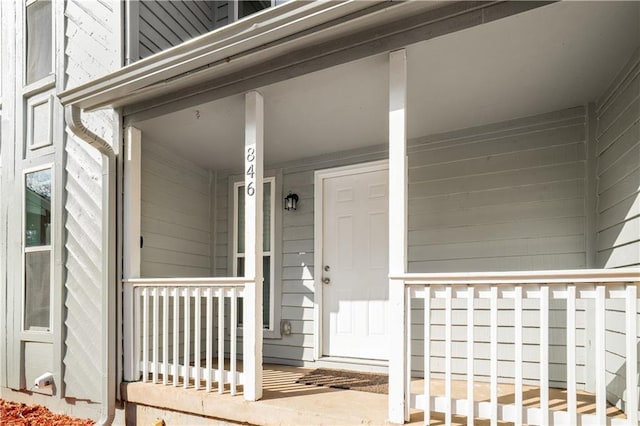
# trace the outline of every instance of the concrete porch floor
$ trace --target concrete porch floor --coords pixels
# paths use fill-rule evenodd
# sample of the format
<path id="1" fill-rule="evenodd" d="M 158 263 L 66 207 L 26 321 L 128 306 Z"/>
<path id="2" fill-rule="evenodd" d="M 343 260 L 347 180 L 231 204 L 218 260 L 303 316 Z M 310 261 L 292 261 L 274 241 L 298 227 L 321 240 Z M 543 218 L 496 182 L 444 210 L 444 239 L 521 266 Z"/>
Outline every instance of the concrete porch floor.
<path id="1" fill-rule="evenodd" d="M 237 396 L 193 389 L 138 382 L 122 384 L 122 398 L 134 406 L 154 407 L 199 416 L 174 420 L 177 416 L 162 416 L 162 411 L 154 410 L 155 416 L 164 420 L 166 424 L 225 424 L 234 423 L 264 425 L 350 425 L 361 424 L 382 425 L 387 424 L 387 395 L 298 384 L 296 380 L 313 369 L 276 365 L 265 365 L 263 382 L 264 386 L 263 399 L 257 402 L 245 402 L 241 395 L 241 386 Z M 578 413 L 595 413 L 595 397 L 591 394 L 581 392 L 578 396 Z M 566 409 L 566 391 L 558 389 L 550 389 L 550 409 L 561 410 Z M 539 388 L 527 386 L 523 390 L 524 405 L 530 407 L 539 406 Z M 513 386 L 508 384 L 499 384 L 499 402 L 509 403 L 514 401 Z M 476 382 L 475 395 L 477 401 L 489 400 L 490 390 L 488 383 Z M 466 381 L 454 381 L 453 386 L 454 397 L 463 397 L 466 392 Z M 444 389 L 442 380 L 431 380 L 431 394 L 444 395 Z M 131 411 L 127 416 L 127 424 L 149 424 L 149 420 L 141 418 Z M 411 413 L 411 425 L 423 424 L 423 413 L 415 410 Z M 416 378 L 412 383 L 413 393 L 421 392 L 424 381 Z M 432 413 L 432 425 L 444 424 L 444 415 Z M 624 417 L 623 413 L 614 407 L 609 407 L 608 416 Z M 466 424 L 466 417 L 454 417 L 453 424 Z M 475 424 L 489 424 L 488 420 L 476 419 Z"/>

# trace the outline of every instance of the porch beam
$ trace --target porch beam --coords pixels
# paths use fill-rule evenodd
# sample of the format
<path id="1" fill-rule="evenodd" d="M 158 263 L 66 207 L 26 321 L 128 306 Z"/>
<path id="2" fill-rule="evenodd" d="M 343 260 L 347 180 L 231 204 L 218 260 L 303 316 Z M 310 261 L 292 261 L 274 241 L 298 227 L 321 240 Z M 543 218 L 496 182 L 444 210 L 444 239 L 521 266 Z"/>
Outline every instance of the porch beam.
<path id="1" fill-rule="evenodd" d="M 245 267 L 244 272 L 247 279 L 244 298 L 243 321 L 243 368 L 245 380 L 244 385 L 244 400 L 254 401 L 262 398 L 262 354 L 263 332 L 263 308 L 262 304 L 263 272 L 262 264 L 263 252 L 263 148 L 264 126 L 264 108 L 262 95 L 256 91 L 250 91 L 245 96 L 245 147 L 244 151 L 245 199 Z"/>
<path id="2" fill-rule="evenodd" d="M 123 187 L 123 270 L 124 280 L 140 278 L 140 249 L 141 227 L 141 131 L 134 127 L 127 127 L 125 131 L 125 145 Z M 139 367 L 136 363 L 138 351 L 137 344 L 138 340 L 135 335 L 134 304 L 134 291 L 132 285 L 125 284 L 123 291 L 123 333 L 124 369 L 123 373 L 125 381 L 136 381 L 139 377 Z"/>
<path id="3" fill-rule="evenodd" d="M 406 117 L 406 97 L 407 89 L 406 52 L 403 48 L 390 53 L 389 58 L 389 214 L 389 275 L 402 274 L 406 272 L 407 220 L 407 156 Z M 393 330 L 390 336 L 389 375 L 389 422 L 401 424 L 409 420 L 408 387 L 410 379 L 407 369 L 406 330 L 405 314 L 407 307 L 403 280 L 389 279 L 389 320 Z"/>

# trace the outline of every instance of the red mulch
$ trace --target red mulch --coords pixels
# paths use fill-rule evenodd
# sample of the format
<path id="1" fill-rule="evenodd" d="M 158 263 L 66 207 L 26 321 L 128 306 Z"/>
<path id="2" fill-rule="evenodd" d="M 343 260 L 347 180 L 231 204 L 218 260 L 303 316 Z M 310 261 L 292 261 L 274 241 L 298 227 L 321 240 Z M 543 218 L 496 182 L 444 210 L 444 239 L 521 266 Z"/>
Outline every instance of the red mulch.
<path id="1" fill-rule="evenodd" d="M 96 424 L 92 419 L 80 419 L 53 413 L 46 408 L 40 405 L 29 405 L 11 402 L 0 399 L 0 425 L 9 425 L 16 426 L 20 425 L 35 426 L 88 426 Z"/>

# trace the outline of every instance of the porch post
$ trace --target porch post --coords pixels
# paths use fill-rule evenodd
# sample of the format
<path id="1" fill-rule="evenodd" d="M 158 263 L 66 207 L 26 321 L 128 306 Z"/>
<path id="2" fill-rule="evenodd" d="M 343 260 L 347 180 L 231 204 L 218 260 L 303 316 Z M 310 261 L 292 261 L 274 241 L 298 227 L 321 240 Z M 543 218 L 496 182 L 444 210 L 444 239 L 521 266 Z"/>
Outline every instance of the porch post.
<path id="1" fill-rule="evenodd" d="M 263 99 L 261 94 L 252 90 L 245 95 L 245 147 L 244 151 L 245 199 L 245 277 L 249 280 L 246 284 L 244 299 L 243 320 L 243 368 L 245 380 L 244 387 L 244 400 L 254 401 L 262 398 L 262 353 L 263 331 L 263 308 L 262 304 L 263 272 L 262 262 L 263 254 L 263 135 L 264 122 Z"/>
<path id="2" fill-rule="evenodd" d="M 407 164 L 406 133 L 406 53 L 404 48 L 390 53 L 389 60 L 389 211 L 389 272 L 391 276 L 406 273 L 407 222 Z M 389 279 L 389 319 L 391 327 L 389 361 L 389 396 L 388 400 L 389 422 L 401 424 L 409 418 L 408 390 L 409 378 L 407 373 L 406 328 L 405 317 L 407 307 L 403 280 Z"/>
<path id="3" fill-rule="evenodd" d="M 140 277 L 141 198 L 141 131 L 133 127 L 126 127 L 125 136 L 123 214 L 123 274 L 125 279 Z M 125 284 L 123 288 L 123 331 L 124 381 L 135 381 L 139 379 L 139 367 L 136 363 L 138 353 L 137 340 L 135 333 L 134 298 L 133 289 L 130 284 Z"/>

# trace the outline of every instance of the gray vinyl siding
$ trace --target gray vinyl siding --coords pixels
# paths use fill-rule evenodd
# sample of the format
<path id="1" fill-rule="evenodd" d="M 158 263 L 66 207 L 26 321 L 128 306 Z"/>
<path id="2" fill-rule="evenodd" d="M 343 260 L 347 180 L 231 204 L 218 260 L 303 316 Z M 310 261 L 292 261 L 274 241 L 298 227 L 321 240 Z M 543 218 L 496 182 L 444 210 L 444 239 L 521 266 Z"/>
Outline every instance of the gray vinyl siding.
<path id="1" fill-rule="evenodd" d="M 141 217 L 141 229 L 145 244 L 141 250 L 141 277 L 190 277 L 210 275 L 210 232 L 209 209 L 210 197 L 209 172 L 182 158 L 143 137 L 142 150 Z"/>
<path id="2" fill-rule="evenodd" d="M 410 272 L 453 272 L 584 268 L 586 260 L 585 245 L 585 209 L 584 205 L 586 122 L 584 107 L 577 108 L 422 138 L 412 143 L 409 156 L 409 229 L 408 266 Z M 550 335 L 549 368 L 552 386 L 563 386 L 566 379 L 566 333 L 565 302 L 551 300 L 550 305 Z M 508 382 L 514 378 L 514 323 L 513 300 L 500 300 L 498 308 L 498 369 L 501 381 Z M 539 335 L 538 300 L 525 300 L 523 319 L 523 376 L 528 383 L 539 379 Z M 489 378 L 489 300 L 476 300 L 475 329 L 475 370 L 478 380 Z M 453 303 L 453 372 L 460 377 L 466 370 L 466 299 Z M 437 375 L 444 372 L 444 301 L 435 299 L 432 303 L 431 330 L 432 372 Z M 421 299 L 412 302 L 412 357 L 415 374 L 422 375 L 424 310 Z M 576 336 L 577 379 L 580 386 L 585 384 L 586 343 L 584 306 L 579 301 Z"/>
<path id="3" fill-rule="evenodd" d="M 294 360 L 313 361 L 314 331 L 313 315 L 314 295 L 314 239 L 314 170 L 290 173 L 284 172 L 282 182 L 283 192 L 294 191 L 299 197 L 297 211 L 283 211 L 282 220 L 282 278 L 281 282 L 282 296 L 282 319 L 291 322 L 292 334 L 279 340 L 266 340 L 264 348 L 264 356 L 275 360 Z"/>
<path id="4" fill-rule="evenodd" d="M 629 64 L 622 72 L 598 109 L 597 143 L 598 213 L 597 232 L 597 263 L 600 267 L 613 268 L 636 266 L 640 265 L 640 64 L 640 56 L 636 53 Z"/>
<path id="5" fill-rule="evenodd" d="M 596 137 L 598 214 L 597 219 L 597 263 L 600 268 L 618 268 L 640 266 L 640 51 L 636 51 L 626 66 L 621 71 L 607 91 L 602 97 L 597 109 L 597 133 Z M 607 398 L 609 402 L 624 408 L 626 371 L 624 324 L 625 325 L 624 300 L 612 300 L 607 302 L 606 321 L 606 335 L 607 343 L 606 366 Z"/>
<path id="6" fill-rule="evenodd" d="M 232 22 L 233 18 L 232 2 L 228 1 L 210 1 L 211 13 L 213 24 L 213 28 L 216 29 L 226 25 Z"/>
<path id="7" fill-rule="evenodd" d="M 584 207 L 585 116 L 583 107 L 539 116 L 428 137 L 409 151 L 409 245 L 408 252 L 409 272 L 444 272 L 585 268 Z"/>
<path id="8" fill-rule="evenodd" d="M 213 28 L 212 15 L 212 10 L 208 2 L 199 0 L 195 1 L 188 0 L 176 1 L 147 0 L 139 2 L 139 17 L 138 21 L 139 35 L 139 55 L 141 59 L 181 43 L 208 32 Z"/>
<path id="9" fill-rule="evenodd" d="M 229 223 L 230 219 L 229 202 L 228 203 L 229 193 L 228 182 L 227 178 L 220 178 L 215 181 L 216 189 L 216 197 L 215 224 L 216 228 L 215 241 L 215 276 L 222 277 L 230 276 L 232 271 L 228 253 L 228 248 L 233 234 L 232 229 L 233 224 Z"/>
<path id="10" fill-rule="evenodd" d="M 94 379 L 105 375 L 100 364 L 100 355 L 103 351 L 101 340 L 101 278 L 102 262 L 101 258 L 102 240 L 102 155 L 67 131 L 65 140 L 64 185 L 65 193 L 63 218 L 65 229 L 64 242 L 65 246 L 64 303 L 64 324 L 65 328 L 63 351 L 64 377 L 64 396 L 82 400 L 99 401 L 101 381 Z M 65 87 L 74 87 L 118 69 L 121 53 L 114 42 L 120 29 L 120 18 L 114 4 L 107 2 L 96 2 L 88 6 L 85 2 L 76 0 L 64 2 L 65 12 Z M 113 141 L 117 120 L 112 112 L 104 110 L 85 115 L 84 119 L 87 125 L 107 141 Z M 62 121 L 61 117 L 54 119 Z"/>

